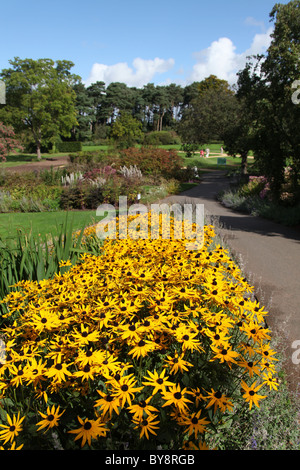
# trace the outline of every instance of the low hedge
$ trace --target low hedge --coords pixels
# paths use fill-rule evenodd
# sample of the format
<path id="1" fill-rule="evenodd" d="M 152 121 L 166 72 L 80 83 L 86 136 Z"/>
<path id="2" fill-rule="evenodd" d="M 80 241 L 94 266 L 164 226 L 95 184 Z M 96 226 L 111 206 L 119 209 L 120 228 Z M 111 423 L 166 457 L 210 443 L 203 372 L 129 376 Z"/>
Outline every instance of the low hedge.
<path id="1" fill-rule="evenodd" d="M 64 152 L 77 152 L 82 151 L 82 143 L 77 141 L 73 141 L 69 142 L 60 142 L 55 144 L 56 151 L 61 153 Z"/>

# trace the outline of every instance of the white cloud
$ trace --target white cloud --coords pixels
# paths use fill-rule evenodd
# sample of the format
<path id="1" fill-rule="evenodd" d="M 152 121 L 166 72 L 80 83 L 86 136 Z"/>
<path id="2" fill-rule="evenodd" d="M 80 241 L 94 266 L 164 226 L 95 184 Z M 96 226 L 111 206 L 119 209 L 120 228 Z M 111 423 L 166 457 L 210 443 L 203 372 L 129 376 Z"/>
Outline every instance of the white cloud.
<path id="1" fill-rule="evenodd" d="M 211 75 L 216 75 L 218 78 L 226 80 L 231 84 L 235 83 L 237 78 L 236 73 L 243 68 L 247 60 L 247 56 L 265 53 L 270 44 L 271 40 L 270 36 L 273 30 L 271 27 L 264 33 L 256 34 L 249 49 L 240 54 L 236 54 L 236 47 L 230 39 L 225 37 L 219 39 L 211 44 L 208 48 L 197 53 L 195 55 L 197 62 L 194 66 L 191 74 L 188 78 L 188 82 L 200 81 Z"/>
<path id="2" fill-rule="evenodd" d="M 238 71 L 244 68 L 248 56 L 265 53 L 269 46 L 271 41 L 272 26 L 267 31 L 263 24 L 250 17 L 246 19 L 245 23 L 256 27 L 260 27 L 261 32 L 255 35 L 249 48 L 241 53 L 236 53 L 236 47 L 232 40 L 226 37 L 222 37 L 217 40 L 213 41 L 209 47 L 194 54 L 195 62 L 192 71 L 184 76 L 184 70 L 181 68 L 173 73 L 173 78 L 169 77 L 163 77 L 161 84 L 177 83 L 184 86 L 195 81 L 200 81 L 206 78 L 210 75 L 216 75 L 218 78 L 226 80 L 231 84 L 236 83 Z M 125 83 L 130 87 L 142 88 L 145 84 L 156 81 L 156 76 L 168 72 L 174 67 L 175 63 L 173 57 L 167 60 L 156 57 L 154 60 L 147 60 L 139 58 L 135 58 L 130 66 L 127 62 L 120 62 L 113 65 L 107 65 L 99 63 L 94 63 L 91 70 L 89 77 L 84 83 L 88 86 L 97 81 L 103 81 L 107 86 L 113 82 L 120 82 Z"/>
<path id="3" fill-rule="evenodd" d="M 133 68 L 128 66 L 129 65 L 125 62 L 118 63 L 110 66 L 105 64 L 95 63 L 91 70 L 89 78 L 84 82 L 87 86 L 98 81 L 103 81 L 107 85 L 113 82 L 120 82 L 125 83 L 130 87 L 137 87 L 139 88 L 151 81 L 156 74 L 162 74 L 170 70 L 174 65 L 174 59 L 171 58 L 167 60 L 156 58 L 153 60 L 145 60 L 137 57 L 133 62 Z"/>

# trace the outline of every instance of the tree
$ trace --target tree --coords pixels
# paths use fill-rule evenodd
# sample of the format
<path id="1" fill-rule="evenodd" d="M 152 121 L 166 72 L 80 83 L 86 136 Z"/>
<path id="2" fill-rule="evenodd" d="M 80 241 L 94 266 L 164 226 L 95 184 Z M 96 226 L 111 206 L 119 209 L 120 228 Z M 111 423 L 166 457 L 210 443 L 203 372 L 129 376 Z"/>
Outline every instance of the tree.
<path id="1" fill-rule="evenodd" d="M 134 118 L 128 113 L 123 112 L 116 120 L 113 124 L 111 129 L 110 136 L 115 143 L 118 148 L 128 148 L 133 146 L 142 139 L 143 134 L 141 129 L 142 125 L 139 121 Z"/>
<path id="2" fill-rule="evenodd" d="M 153 130 L 154 122 L 155 103 L 156 93 L 156 88 L 154 84 L 153 83 L 149 83 L 143 87 L 142 92 L 142 97 L 144 101 L 145 108 L 144 109 L 145 123 L 146 121 L 147 125 L 148 130 Z"/>
<path id="3" fill-rule="evenodd" d="M 55 62 L 50 59 L 41 59 L 37 60 L 29 59 L 23 60 L 17 57 L 10 61 L 11 68 L 2 70 L 1 76 L 6 86 L 6 107 L 0 111 L 0 116 L 5 123 L 13 125 L 17 133 L 26 130 L 30 130 L 36 144 L 37 158 L 41 160 L 41 145 L 47 142 L 54 143 L 58 136 L 69 137 L 72 128 L 77 125 L 75 103 L 76 95 L 71 86 L 79 79 L 70 73 L 73 63 L 65 60 Z"/>
<path id="4" fill-rule="evenodd" d="M 235 106 L 232 107 L 230 119 L 222 135 L 225 150 L 229 155 L 234 156 L 241 155 L 241 173 L 245 176 L 248 172 L 248 153 L 253 149 L 254 141 L 253 131 L 249 117 L 249 112 L 244 100 L 235 100 Z"/>
<path id="5" fill-rule="evenodd" d="M 274 30 L 272 34 L 272 40 L 267 52 L 266 56 L 252 57 L 239 76 L 238 95 L 245 97 L 249 112 L 252 116 L 252 125 L 255 135 L 253 146 L 255 157 L 263 174 L 269 178 L 271 189 L 274 197 L 279 199 L 284 181 L 284 170 L 288 163 L 292 170 L 292 178 L 295 195 L 299 189 L 300 165 L 300 137 L 299 133 L 300 107 L 292 101 L 294 83 L 299 80 L 300 62 L 300 4 L 299 0 L 293 0 L 286 4 L 276 4 L 269 15 L 274 24 Z"/>
<path id="6" fill-rule="evenodd" d="M 198 92 L 198 96 L 200 96 L 204 94 L 208 91 L 218 91 L 230 94 L 232 94 L 232 91 L 229 84 L 226 80 L 219 79 L 218 77 L 214 75 L 210 75 L 210 76 L 206 78 L 199 83 L 197 85 Z"/>
<path id="7" fill-rule="evenodd" d="M 167 90 L 165 86 L 157 86 L 156 89 L 155 97 L 154 98 L 155 102 L 154 115 L 154 124 L 156 124 L 156 130 L 158 131 L 162 131 L 162 125 L 164 116 L 167 110 L 170 106 L 170 98 L 168 94 Z"/>
<path id="8" fill-rule="evenodd" d="M 84 85 L 81 80 L 72 87 L 76 94 L 76 98 L 75 105 L 77 112 L 77 118 L 78 126 L 74 126 L 72 132 L 75 137 L 77 141 L 91 140 L 92 133 L 93 129 L 93 124 L 96 120 L 96 116 L 94 112 L 93 105 L 93 98 L 89 95 L 88 91 Z"/>
<path id="9" fill-rule="evenodd" d="M 182 139 L 186 143 L 196 143 L 203 144 L 213 140 L 223 140 L 223 136 L 230 122 L 232 113 L 236 108 L 236 98 L 233 92 L 230 93 L 222 88 L 219 89 L 209 88 L 198 94 L 198 96 L 191 101 L 190 106 L 184 109 L 181 121 L 178 127 L 178 131 Z"/>
<path id="10" fill-rule="evenodd" d="M 23 148 L 19 141 L 16 138 L 13 128 L 5 126 L 1 121 L 0 123 L 0 158 L 4 161 L 6 160 L 6 156 L 10 153 L 12 152 L 16 152 L 16 150 L 23 150 Z"/>
<path id="11" fill-rule="evenodd" d="M 106 94 L 103 101 L 103 112 L 104 110 L 108 120 L 112 123 L 114 122 L 122 110 L 123 111 L 128 113 L 132 113 L 133 107 L 133 96 L 130 88 L 126 84 L 119 82 L 112 82 L 106 89 Z"/>
<path id="12" fill-rule="evenodd" d="M 107 119 L 107 115 L 103 111 L 103 105 L 105 98 L 106 93 L 105 88 L 105 83 L 102 81 L 98 81 L 90 85 L 86 90 L 89 97 L 92 101 L 92 111 L 94 115 L 93 126 L 93 132 L 95 131 L 95 127 L 100 124 L 106 124 Z"/>

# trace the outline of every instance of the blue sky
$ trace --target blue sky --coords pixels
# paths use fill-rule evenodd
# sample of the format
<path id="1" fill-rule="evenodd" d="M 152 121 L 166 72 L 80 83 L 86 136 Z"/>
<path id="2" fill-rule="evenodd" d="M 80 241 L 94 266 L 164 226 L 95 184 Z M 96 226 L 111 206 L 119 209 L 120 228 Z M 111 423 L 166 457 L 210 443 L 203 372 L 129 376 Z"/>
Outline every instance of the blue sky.
<path id="1" fill-rule="evenodd" d="M 87 85 L 98 80 L 103 80 L 108 84 L 114 81 L 124 82 L 129 86 L 141 87 L 148 82 L 159 84 L 177 83 L 183 85 L 203 79 L 212 73 L 234 84 L 237 71 L 243 67 L 247 54 L 265 52 L 269 44 L 272 25 L 269 21 L 269 14 L 277 0 L 114 0 L 105 1 L 99 0 L 10 0 L 1 5 L 1 29 L 0 70 L 9 67 L 9 60 L 15 57 L 36 59 L 40 58 L 63 59 L 71 60 L 75 64 L 72 71 L 78 74 Z M 283 0 L 279 3 L 288 3 L 288 0 Z"/>

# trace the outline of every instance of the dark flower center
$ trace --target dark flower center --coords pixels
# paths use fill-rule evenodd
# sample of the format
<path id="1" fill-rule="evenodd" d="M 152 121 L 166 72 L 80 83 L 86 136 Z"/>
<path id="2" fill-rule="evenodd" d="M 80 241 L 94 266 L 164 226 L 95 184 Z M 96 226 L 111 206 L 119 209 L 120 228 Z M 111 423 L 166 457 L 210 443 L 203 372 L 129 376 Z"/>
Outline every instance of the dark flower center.
<path id="1" fill-rule="evenodd" d="M 174 397 L 176 400 L 180 400 L 182 396 L 180 392 L 176 392 L 174 395 Z"/>

